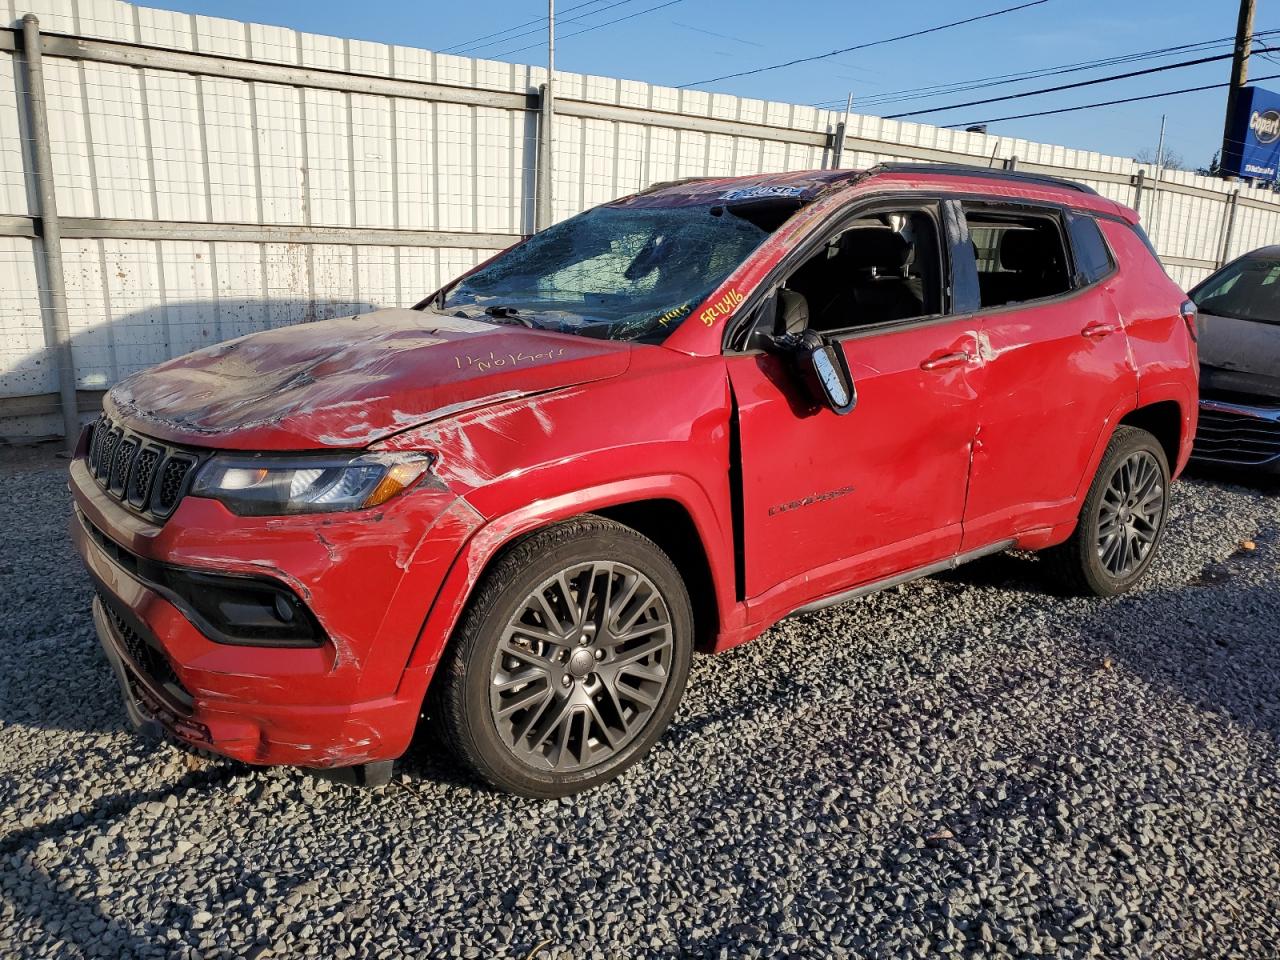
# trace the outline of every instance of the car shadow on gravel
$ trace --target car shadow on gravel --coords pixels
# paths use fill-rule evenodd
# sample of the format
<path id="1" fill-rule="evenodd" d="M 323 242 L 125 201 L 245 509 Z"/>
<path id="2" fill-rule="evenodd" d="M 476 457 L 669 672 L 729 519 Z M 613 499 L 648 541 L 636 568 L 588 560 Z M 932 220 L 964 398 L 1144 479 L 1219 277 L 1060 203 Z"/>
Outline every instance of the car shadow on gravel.
<path id="1" fill-rule="evenodd" d="M 1263 493 L 1275 495 L 1280 494 L 1280 476 L 1257 470 L 1217 466 L 1194 462 L 1188 465 L 1184 476 L 1189 479 L 1197 479 L 1216 484 L 1222 484 L 1241 487 Z"/>
<path id="2" fill-rule="evenodd" d="M 1262 580 L 1276 571 L 1280 531 L 1264 529 L 1222 561 L 1209 561 L 1199 572 L 1181 584 L 1145 588 L 1109 601 L 1088 599 L 1089 612 L 1081 615 L 1065 610 L 1059 628 L 1076 632 L 1074 640 L 1105 670 L 1121 667 L 1205 710 L 1221 714 L 1280 743 L 1280 647 L 1271 631 L 1259 631 L 1257 623 L 1280 624 L 1280 586 Z M 1043 597 L 1049 606 L 1070 599 L 1057 590 L 1034 554 L 1008 553 L 986 558 L 940 576 L 938 580 L 971 587 L 1017 591 Z M 1142 631 L 1132 630 L 1135 619 L 1145 624 Z"/>
<path id="3" fill-rule="evenodd" d="M 1207 566 L 1210 573 L 1176 589 L 1159 589 L 1105 605 L 1082 626 L 1078 641 L 1086 654 L 1096 660 L 1101 670 L 1126 669 L 1157 688 L 1167 690 L 1201 710 L 1224 716 L 1236 725 L 1268 737 L 1275 748 L 1280 748 L 1280 648 L 1273 629 L 1258 630 L 1257 623 L 1280 624 L 1280 586 L 1242 582 L 1233 570 L 1237 560 Z M 1146 627 L 1139 633 L 1131 629 L 1135 618 L 1140 618 Z M 1275 560 L 1267 561 L 1274 574 Z"/>
<path id="4" fill-rule="evenodd" d="M 30 855 L 23 856 L 24 851 L 37 850 L 45 843 L 64 844 L 66 835 L 105 826 L 149 803 L 162 803 L 169 797 L 188 797 L 192 791 L 208 791 L 225 786 L 239 769 L 236 765 L 228 764 L 212 768 L 191 771 L 176 782 L 147 790 L 131 790 L 101 797 L 93 804 L 73 813 L 6 834 L 0 841 L 0 859 L 6 861 L 8 876 L 2 886 L 7 894 L 12 883 L 23 893 L 24 918 L 60 937 L 69 937 L 71 928 L 87 931 L 92 935 L 78 938 L 76 944 L 89 956 L 133 956 L 156 951 L 157 940 L 139 935 L 129 925 L 111 917 L 95 899 L 78 895 L 67 887 L 65 880 L 49 873 Z M 89 852 L 92 857 L 106 852 L 95 848 Z"/>
<path id="5" fill-rule="evenodd" d="M 1034 552 L 1014 551 L 997 554 L 979 559 L 935 576 L 936 580 L 942 583 L 981 588 L 992 588 L 1040 594 L 1057 598 L 1065 595 L 1058 583 L 1049 575 L 1039 557 Z"/>

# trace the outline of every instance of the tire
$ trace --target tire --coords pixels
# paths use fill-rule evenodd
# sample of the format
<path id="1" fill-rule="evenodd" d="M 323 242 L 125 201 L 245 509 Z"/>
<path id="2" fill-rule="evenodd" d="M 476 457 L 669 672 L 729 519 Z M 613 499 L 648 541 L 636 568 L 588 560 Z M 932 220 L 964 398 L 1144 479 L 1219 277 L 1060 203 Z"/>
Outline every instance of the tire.
<path id="1" fill-rule="evenodd" d="M 598 516 L 584 515 L 520 539 L 488 570 L 468 606 L 442 662 L 432 689 L 433 708 L 442 736 L 458 758 L 480 778 L 501 790 L 528 797 L 553 798 L 583 791 L 611 779 L 641 758 L 669 726 L 687 679 L 693 648 L 693 615 L 686 587 L 672 562 L 656 544 L 630 528 Z"/>
<path id="2" fill-rule="evenodd" d="M 1170 492 L 1170 470 L 1163 447 L 1150 432 L 1124 425 L 1117 427 L 1086 495 L 1075 530 L 1068 541 L 1044 552 L 1043 557 L 1055 579 L 1071 593 L 1110 597 L 1126 593 L 1144 576 L 1158 550 L 1167 521 Z"/>

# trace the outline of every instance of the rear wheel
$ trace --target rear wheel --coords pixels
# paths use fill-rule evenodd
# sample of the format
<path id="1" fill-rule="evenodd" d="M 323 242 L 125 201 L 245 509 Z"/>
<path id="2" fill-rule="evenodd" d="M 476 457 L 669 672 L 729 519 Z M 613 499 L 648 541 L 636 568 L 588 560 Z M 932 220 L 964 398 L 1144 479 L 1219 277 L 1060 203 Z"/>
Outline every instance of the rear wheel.
<path id="1" fill-rule="evenodd" d="M 612 778 L 644 755 L 668 725 L 682 693 L 692 653 L 692 611 L 685 587 L 673 564 L 656 545 L 632 529 L 599 517 L 586 516 L 543 530 L 519 542 L 487 573 L 442 664 L 435 689 L 436 707 L 445 737 L 459 757 L 481 777 L 501 789 L 530 797 L 556 797 L 583 790 Z"/>
<path id="2" fill-rule="evenodd" d="M 1170 470 L 1163 448 L 1153 435 L 1136 427 L 1118 426 L 1086 496 L 1075 531 L 1067 542 L 1044 553 L 1058 579 L 1073 592 L 1113 597 L 1130 589 L 1142 578 L 1153 559 L 1165 529 L 1170 495 Z"/>

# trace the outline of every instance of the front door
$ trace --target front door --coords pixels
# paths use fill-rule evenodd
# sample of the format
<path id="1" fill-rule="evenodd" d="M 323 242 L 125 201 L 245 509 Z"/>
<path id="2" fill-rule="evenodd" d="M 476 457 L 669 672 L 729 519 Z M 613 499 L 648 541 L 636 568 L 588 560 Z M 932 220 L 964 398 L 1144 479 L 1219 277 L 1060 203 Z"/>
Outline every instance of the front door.
<path id="1" fill-rule="evenodd" d="M 795 606 L 944 559 L 959 551 L 972 442 L 977 424 L 977 383 L 983 368 L 972 319 L 948 316 L 941 226 L 933 207 L 877 213 L 836 236 L 785 281 L 785 288 L 806 298 L 809 326 L 831 337 L 846 353 L 858 394 L 856 409 L 844 416 L 810 404 L 786 358 L 772 353 L 729 357 L 727 362 L 736 404 L 741 473 L 742 588 L 760 609 L 788 600 Z"/>

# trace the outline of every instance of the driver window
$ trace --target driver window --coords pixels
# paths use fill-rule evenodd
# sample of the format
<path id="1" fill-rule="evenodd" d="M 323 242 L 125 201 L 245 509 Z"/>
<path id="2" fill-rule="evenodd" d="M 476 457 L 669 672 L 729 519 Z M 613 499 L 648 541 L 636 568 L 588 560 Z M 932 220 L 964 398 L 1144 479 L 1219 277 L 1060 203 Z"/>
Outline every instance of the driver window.
<path id="1" fill-rule="evenodd" d="M 878 213 L 854 222 L 848 229 L 829 239 L 823 250 L 801 265 L 786 282 L 783 295 L 789 319 L 807 316 L 807 328 L 825 332 L 898 322 L 941 314 L 943 285 L 939 233 L 934 218 L 923 210 Z"/>

